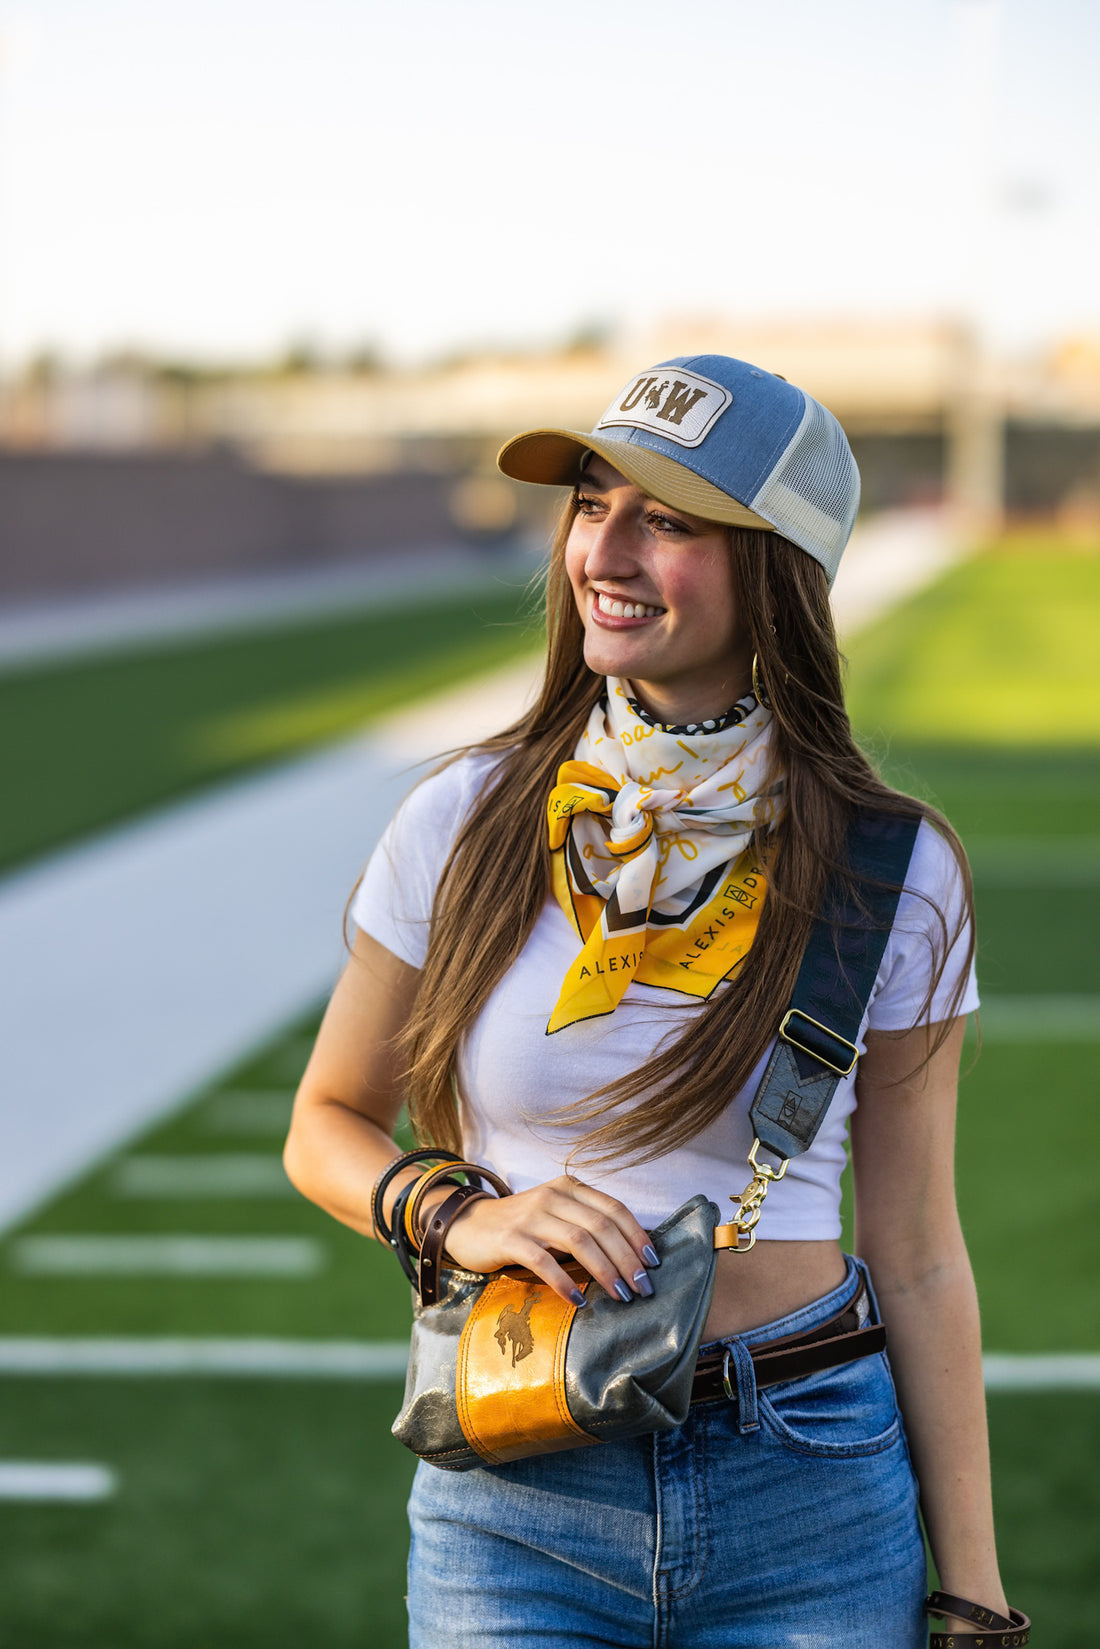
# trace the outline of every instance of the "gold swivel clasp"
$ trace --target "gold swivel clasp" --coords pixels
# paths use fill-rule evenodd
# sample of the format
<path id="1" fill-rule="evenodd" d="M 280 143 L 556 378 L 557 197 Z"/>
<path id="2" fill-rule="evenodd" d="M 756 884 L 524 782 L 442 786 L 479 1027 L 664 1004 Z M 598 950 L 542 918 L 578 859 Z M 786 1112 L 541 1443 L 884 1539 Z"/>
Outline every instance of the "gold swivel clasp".
<path id="1" fill-rule="evenodd" d="M 789 1159 L 781 1158 L 777 1169 L 758 1161 L 757 1154 L 761 1147 L 760 1138 L 755 1138 L 747 1159 L 753 1173 L 750 1183 L 742 1193 L 731 1195 L 730 1200 L 737 1205 L 738 1211 L 732 1220 L 716 1227 L 713 1242 L 715 1248 L 740 1253 L 747 1253 L 756 1242 L 756 1227 L 769 1186 L 784 1177 Z"/>

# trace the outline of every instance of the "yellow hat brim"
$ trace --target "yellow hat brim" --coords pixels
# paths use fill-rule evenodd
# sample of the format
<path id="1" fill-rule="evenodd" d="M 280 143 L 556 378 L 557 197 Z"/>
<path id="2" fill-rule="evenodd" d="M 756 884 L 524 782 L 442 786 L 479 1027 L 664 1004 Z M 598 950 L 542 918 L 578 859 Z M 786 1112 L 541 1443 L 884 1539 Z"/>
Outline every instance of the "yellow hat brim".
<path id="1" fill-rule="evenodd" d="M 582 478 L 580 463 L 584 451 L 594 451 L 653 499 L 715 523 L 775 531 L 775 526 L 677 461 L 634 442 L 610 439 L 603 435 L 560 429 L 542 429 L 524 432 L 505 443 L 498 454 L 497 465 L 504 474 L 518 480 L 545 485 L 576 486 Z"/>

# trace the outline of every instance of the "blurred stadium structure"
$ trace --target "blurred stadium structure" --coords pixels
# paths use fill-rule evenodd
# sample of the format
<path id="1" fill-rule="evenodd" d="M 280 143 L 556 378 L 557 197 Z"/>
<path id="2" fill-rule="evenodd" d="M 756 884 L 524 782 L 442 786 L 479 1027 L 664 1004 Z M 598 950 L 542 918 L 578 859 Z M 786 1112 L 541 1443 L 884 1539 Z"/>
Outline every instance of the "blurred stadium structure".
<path id="1" fill-rule="evenodd" d="M 78 372 L 44 357 L 0 387 L 0 596 L 31 599 L 95 589 L 354 561 L 405 548 L 437 547 L 459 538 L 492 545 L 543 533 L 548 500 L 498 477 L 492 462 L 497 442 L 517 428 L 544 421 L 587 428 L 638 361 L 713 350 L 752 359 L 806 387 L 835 411 L 849 432 L 864 476 L 864 511 L 943 504 L 967 538 L 1012 520 L 1043 521 L 1094 536 L 1100 524 L 1100 336 L 1069 337 L 1033 359 L 992 358 L 971 326 L 945 320 L 752 323 L 687 318 L 666 323 L 646 336 L 586 342 L 555 353 L 473 356 L 420 370 L 388 370 L 371 358 L 326 364 L 304 354 L 277 367 L 219 371 L 122 355 Z"/>

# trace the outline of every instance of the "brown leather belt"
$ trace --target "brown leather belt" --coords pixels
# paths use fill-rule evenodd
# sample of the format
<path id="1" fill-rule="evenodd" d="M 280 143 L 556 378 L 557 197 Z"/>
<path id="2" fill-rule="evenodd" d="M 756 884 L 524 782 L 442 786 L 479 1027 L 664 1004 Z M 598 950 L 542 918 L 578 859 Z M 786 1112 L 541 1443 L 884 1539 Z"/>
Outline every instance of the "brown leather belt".
<path id="1" fill-rule="evenodd" d="M 859 1325 L 868 1318 L 870 1305 L 865 1284 L 861 1284 L 855 1295 L 831 1319 L 804 1333 L 781 1337 L 750 1347 L 750 1355 L 758 1388 L 794 1379 L 884 1351 L 887 1332 L 882 1324 Z M 701 1355 L 696 1367 L 691 1402 L 695 1403 L 720 1399 L 736 1401 L 736 1385 L 730 1380 L 729 1353 L 724 1348 Z"/>

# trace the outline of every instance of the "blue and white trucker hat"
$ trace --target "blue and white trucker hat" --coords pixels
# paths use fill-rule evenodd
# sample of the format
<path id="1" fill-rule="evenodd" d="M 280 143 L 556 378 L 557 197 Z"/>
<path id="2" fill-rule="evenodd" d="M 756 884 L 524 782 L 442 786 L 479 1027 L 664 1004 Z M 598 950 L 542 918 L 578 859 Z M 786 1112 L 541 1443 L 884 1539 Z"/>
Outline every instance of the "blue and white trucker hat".
<path id="1" fill-rule="evenodd" d="M 518 480 L 552 485 L 576 485 L 585 451 L 594 451 L 656 500 L 711 521 L 777 531 L 822 563 L 831 586 L 857 514 L 860 492 L 859 473 L 843 430 L 834 416 L 803 390 L 764 370 L 727 356 L 704 355 L 670 359 L 637 375 L 611 403 L 590 433 L 563 429 L 537 429 L 518 435 L 504 445 L 496 460 L 503 473 Z"/>

